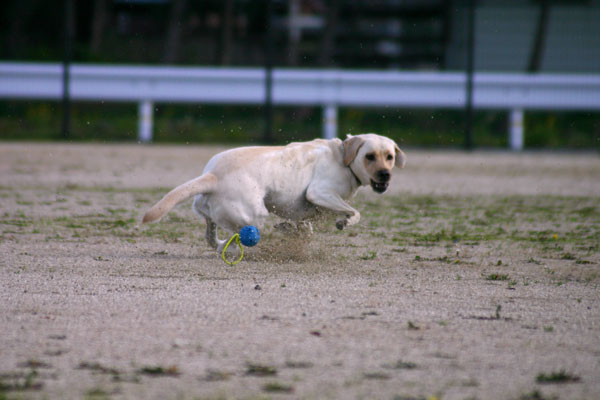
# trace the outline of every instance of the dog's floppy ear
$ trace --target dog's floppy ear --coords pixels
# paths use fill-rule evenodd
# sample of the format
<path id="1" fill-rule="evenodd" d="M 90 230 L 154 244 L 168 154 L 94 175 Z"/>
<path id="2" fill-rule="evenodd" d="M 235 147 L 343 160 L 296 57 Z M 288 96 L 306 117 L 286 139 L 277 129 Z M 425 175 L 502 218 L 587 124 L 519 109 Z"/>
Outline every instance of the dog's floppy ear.
<path id="1" fill-rule="evenodd" d="M 347 137 L 343 142 L 343 161 L 345 166 L 349 166 L 356 156 L 360 148 L 364 143 L 364 139 L 360 137 L 349 135 Z"/>
<path id="2" fill-rule="evenodd" d="M 395 144 L 395 151 L 396 155 L 395 162 L 395 166 L 399 168 L 403 168 L 405 166 L 407 158 L 406 157 L 405 153 L 401 150 L 397 144 Z"/>

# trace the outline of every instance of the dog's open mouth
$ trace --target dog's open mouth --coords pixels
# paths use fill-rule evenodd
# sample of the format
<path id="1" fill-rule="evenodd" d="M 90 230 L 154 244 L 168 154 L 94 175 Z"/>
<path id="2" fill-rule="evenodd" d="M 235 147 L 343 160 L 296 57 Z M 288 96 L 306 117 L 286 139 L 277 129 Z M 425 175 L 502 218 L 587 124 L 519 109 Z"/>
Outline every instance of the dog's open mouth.
<path id="1" fill-rule="evenodd" d="M 386 191 L 388 187 L 389 183 L 387 182 L 375 182 L 375 181 L 371 179 L 370 184 L 374 191 L 378 193 L 382 193 Z"/>

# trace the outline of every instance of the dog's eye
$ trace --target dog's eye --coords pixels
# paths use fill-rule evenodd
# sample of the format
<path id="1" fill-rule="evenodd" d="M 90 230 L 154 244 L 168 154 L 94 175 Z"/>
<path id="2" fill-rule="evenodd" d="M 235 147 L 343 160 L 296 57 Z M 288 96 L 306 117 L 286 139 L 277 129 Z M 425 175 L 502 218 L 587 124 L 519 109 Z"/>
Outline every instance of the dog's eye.
<path id="1" fill-rule="evenodd" d="M 364 157 L 369 161 L 374 161 L 375 159 L 375 155 L 373 154 L 368 154 Z"/>
<path id="2" fill-rule="evenodd" d="M 389 161 L 393 159 L 393 156 L 390 154 L 388 154 L 387 159 Z"/>

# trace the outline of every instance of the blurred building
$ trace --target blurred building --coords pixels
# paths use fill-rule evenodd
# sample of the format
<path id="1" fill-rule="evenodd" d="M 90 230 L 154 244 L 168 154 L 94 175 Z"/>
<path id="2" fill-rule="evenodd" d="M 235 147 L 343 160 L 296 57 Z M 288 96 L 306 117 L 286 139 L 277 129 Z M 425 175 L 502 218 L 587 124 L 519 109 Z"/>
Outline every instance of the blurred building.
<path id="1" fill-rule="evenodd" d="M 467 0 L 271 0 L 275 66 L 408 69 L 463 70 L 465 64 Z M 263 65 L 268 12 L 266 0 L 106 0 L 82 1 L 73 1 L 75 13 L 71 23 L 74 30 L 74 57 L 77 62 L 160 63 L 202 65 Z M 600 0 L 474 0 L 476 8 L 475 33 L 475 65 L 477 70 L 508 71 L 600 72 Z M 63 11 L 56 3 L 37 0 L 8 0 L 3 2 L 0 29 L 0 58 L 7 60 L 60 60 L 62 53 L 62 34 L 65 22 Z"/>

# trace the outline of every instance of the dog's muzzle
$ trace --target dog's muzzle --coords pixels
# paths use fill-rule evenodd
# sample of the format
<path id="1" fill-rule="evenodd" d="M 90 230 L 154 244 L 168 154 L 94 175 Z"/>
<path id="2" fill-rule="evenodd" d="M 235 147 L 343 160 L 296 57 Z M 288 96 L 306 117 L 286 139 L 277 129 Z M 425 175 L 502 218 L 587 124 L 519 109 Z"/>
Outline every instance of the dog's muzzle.
<path id="1" fill-rule="evenodd" d="M 378 193 L 382 193 L 386 191 L 389 185 L 387 182 L 377 182 L 371 179 L 370 183 L 373 190 Z"/>
<path id="2" fill-rule="evenodd" d="M 386 191 L 389 185 L 389 182 L 391 178 L 391 173 L 387 170 L 379 170 L 376 175 L 377 180 L 370 179 L 370 183 L 373 190 L 378 193 L 382 193 Z"/>

